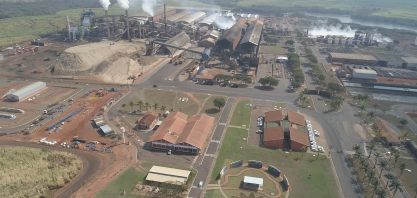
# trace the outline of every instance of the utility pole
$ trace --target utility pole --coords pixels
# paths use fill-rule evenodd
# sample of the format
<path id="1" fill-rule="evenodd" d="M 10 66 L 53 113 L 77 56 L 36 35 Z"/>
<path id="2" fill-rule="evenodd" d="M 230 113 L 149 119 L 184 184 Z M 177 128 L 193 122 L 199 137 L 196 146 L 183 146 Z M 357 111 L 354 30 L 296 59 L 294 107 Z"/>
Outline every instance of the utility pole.
<path id="1" fill-rule="evenodd" d="M 167 26 L 166 11 L 166 4 L 164 4 L 164 25 L 165 33 L 167 33 Z"/>

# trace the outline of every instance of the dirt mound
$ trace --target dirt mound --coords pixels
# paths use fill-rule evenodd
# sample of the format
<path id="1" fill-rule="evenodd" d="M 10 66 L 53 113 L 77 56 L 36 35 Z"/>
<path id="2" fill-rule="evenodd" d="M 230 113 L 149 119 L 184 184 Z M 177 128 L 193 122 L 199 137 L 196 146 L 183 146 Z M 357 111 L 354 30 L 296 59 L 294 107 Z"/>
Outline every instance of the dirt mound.
<path id="1" fill-rule="evenodd" d="M 55 68 L 57 70 L 85 71 L 89 70 L 98 72 L 96 67 L 100 67 L 100 70 L 105 70 L 105 66 L 106 67 L 122 57 L 130 57 L 136 53 L 142 54 L 142 52 L 144 45 L 140 44 L 120 42 L 113 43 L 109 42 L 102 42 L 98 43 L 94 43 L 72 47 L 65 50 L 56 61 L 52 64 Z"/>
<path id="2" fill-rule="evenodd" d="M 152 64 L 158 60 L 158 58 L 153 56 L 141 56 L 140 58 L 139 56 L 138 63 L 141 65 L 148 65 Z"/>

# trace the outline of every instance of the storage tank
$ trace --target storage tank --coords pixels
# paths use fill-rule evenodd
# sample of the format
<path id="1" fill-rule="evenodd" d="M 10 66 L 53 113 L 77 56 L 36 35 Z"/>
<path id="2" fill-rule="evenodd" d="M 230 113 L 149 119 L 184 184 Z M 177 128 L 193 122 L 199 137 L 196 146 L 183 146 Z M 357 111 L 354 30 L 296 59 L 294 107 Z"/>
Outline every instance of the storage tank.
<path id="1" fill-rule="evenodd" d="M 353 41 L 353 38 L 348 38 L 347 40 L 347 44 L 350 45 L 352 45 Z"/>
<path id="2" fill-rule="evenodd" d="M 346 39 L 347 38 L 344 37 L 340 38 L 340 43 L 341 45 L 345 45 L 346 43 Z"/>
<path id="3" fill-rule="evenodd" d="M 333 39 L 329 37 L 328 39 L 327 37 L 327 42 L 328 44 L 332 44 L 333 43 Z"/>
<path id="4" fill-rule="evenodd" d="M 339 44 L 339 38 L 335 37 L 333 40 L 334 45 L 335 44 Z"/>

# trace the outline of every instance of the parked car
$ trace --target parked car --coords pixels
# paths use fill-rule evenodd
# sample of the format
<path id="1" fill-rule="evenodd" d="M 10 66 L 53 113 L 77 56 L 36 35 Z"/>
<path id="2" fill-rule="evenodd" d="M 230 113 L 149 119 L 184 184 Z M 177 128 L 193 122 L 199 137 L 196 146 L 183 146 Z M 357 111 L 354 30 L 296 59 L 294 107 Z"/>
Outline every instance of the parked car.
<path id="1" fill-rule="evenodd" d="M 200 181 L 198 185 L 198 187 L 202 188 L 203 186 L 203 181 Z"/>
<path id="2" fill-rule="evenodd" d="M 171 155 L 172 153 L 172 151 L 170 150 L 168 150 L 167 155 Z"/>
<path id="3" fill-rule="evenodd" d="M 220 83 L 219 85 L 222 87 L 226 87 L 226 83 Z"/>
<path id="4" fill-rule="evenodd" d="M 257 130 L 256 133 L 258 134 L 262 134 L 264 132 L 261 130 Z"/>
<path id="5" fill-rule="evenodd" d="M 262 120 L 258 120 L 257 125 L 258 127 L 262 127 L 263 125 L 263 121 Z"/>
<path id="6" fill-rule="evenodd" d="M 236 84 L 231 84 L 230 87 L 234 88 L 238 88 L 238 85 Z"/>

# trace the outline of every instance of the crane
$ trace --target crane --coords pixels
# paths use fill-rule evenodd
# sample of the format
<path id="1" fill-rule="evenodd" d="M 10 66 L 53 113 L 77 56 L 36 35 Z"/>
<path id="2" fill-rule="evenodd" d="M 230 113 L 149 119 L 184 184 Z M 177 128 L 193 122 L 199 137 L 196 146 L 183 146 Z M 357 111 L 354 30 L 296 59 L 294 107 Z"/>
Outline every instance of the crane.
<path id="1" fill-rule="evenodd" d="M 23 49 L 10 37 L 9 37 L 12 42 L 15 43 L 17 49 L 18 48 L 19 50 Z"/>

